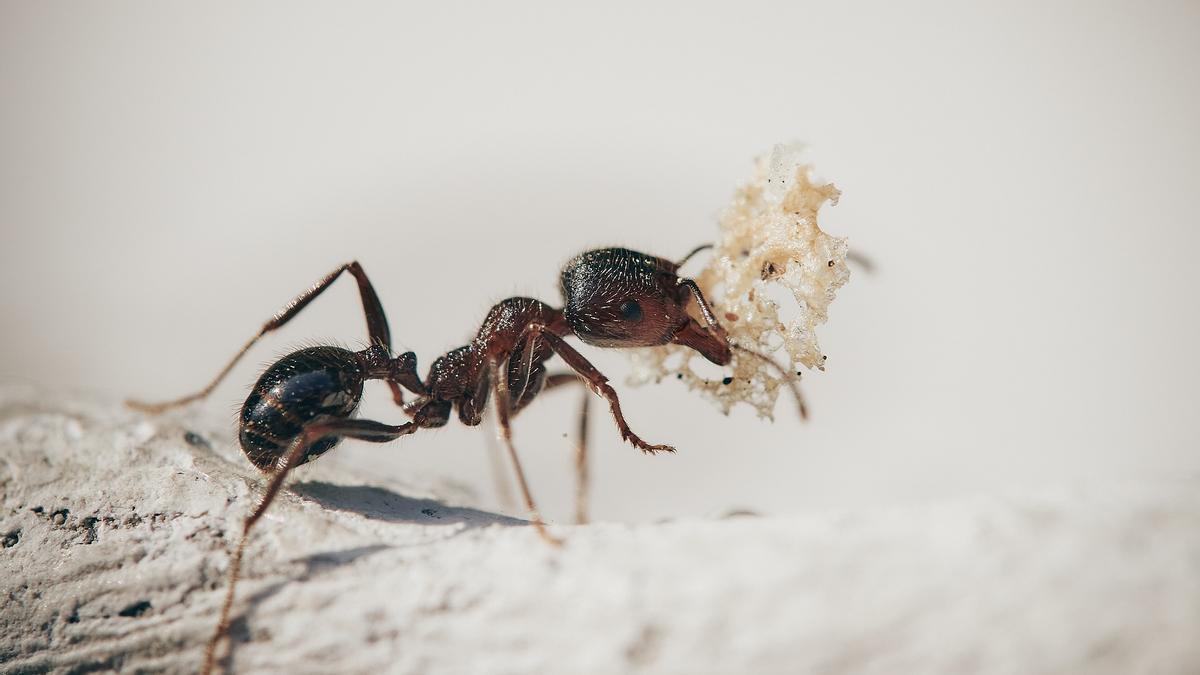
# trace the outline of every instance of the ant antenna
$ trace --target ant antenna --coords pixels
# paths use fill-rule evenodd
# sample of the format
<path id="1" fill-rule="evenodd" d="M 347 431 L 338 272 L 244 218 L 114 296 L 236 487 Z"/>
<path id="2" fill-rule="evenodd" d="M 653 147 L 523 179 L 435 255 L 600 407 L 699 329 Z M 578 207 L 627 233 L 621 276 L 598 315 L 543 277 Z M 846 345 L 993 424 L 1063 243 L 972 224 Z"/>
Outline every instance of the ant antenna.
<path id="1" fill-rule="evenodd" d="M 677 263 L 677 267 L 680 268 L 689 260 L 694 256 L 700 252 L 714 247 L 714 243 L 706 243 L 695 248 L 688 253 Z"/>
<path id="2" fill-rule="evenodd" d="M 800 378 L 798 374 L 785 369 L 774 360 L 763 354 L 736 344 L 731 344 L 732 348 L 750 355 L 764 362 L 778 373 L 783 381 L 787 383 L 797 403 L 799 414 L 802 420 L 808 420 L 808 411 L 806 403 L 798 384 Z"/>

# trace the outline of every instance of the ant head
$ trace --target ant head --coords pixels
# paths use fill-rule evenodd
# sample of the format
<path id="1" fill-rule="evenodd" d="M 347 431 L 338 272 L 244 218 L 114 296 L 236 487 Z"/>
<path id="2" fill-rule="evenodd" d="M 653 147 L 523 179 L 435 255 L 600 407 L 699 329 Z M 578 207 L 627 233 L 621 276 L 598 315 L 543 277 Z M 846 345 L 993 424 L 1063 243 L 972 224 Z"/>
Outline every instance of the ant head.
<path id="1" fill-rule="evenodd" d="M 608 248 L 589 251 L 575 257 L 564 266 L 561 277 L 561 286 L 565 301 L 564 315 L 573 332 L 584 342 L 601 347 L 641 347 L 677 343 L 695 349 L 712 362 L 723 365 L 730 361 L 730 348 L 723 329 L 714 322 L 708 326 L 702 326 L 688 313 L 688 303 L 694 301 L 701 304 L 701 311 L 708 312 L 702 296 L 692 283 L 677 276 L 678 265 L 673 262 L 622 248 Z"/>

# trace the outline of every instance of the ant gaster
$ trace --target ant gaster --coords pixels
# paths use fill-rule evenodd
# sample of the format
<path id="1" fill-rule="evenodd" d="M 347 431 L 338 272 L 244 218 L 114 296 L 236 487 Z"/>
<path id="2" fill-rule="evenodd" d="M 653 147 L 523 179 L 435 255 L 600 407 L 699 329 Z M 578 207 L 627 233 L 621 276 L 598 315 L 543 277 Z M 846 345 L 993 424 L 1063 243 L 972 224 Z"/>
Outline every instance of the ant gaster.
<path id="1" fill-rule="evenodd" d="M 623 248 L 594 249 L 574 257 L 562 269 L 560 283 L 565 305 L 559 309 L 532 298 L 507 298 L 491 308 L 472 342 L 437 358 L 422 381 L 413 351 L 393 356 L 389 327 L 378 297 L 360 263 L 352 262 L 337 268 L 267 321 L 206 388 L 192 395 L 158 405 L 130 401 L 130 406 L 148 412 L 160 412 L 207 396 L 260 337 L 285 325 L 346 271 L 355 278 L 359 289 L 371 344 L 359 352 L 331 346 L 309 347 L 284 356 L 262 374 L 239 412 L 239 441 L 253 465 L 270 475 L 263 497 L 244 522 L 242 534 L 230 563 L 228 584 L 219 622 L 206 650 L 204 672 L 212 671 L 216 647 L 226 632 L 243 554 L 251 531 L 276 496 L 290 470 L 329 451 L 344 438 L 383 443 L 423 429 L 445 426 L 454 410 L 463 425 L 478 426 L 490 396 L 494 403 L 499 429 L 534 528 L 548 543 L 560 545 L 546 530 L 528 488 L 511 437 L 510 420 L 544 390 L 579 381 L 607 402 L 622 438 L 645 453 L 674 452 L 671 446 L 648 443 L 630 429 L 608 379 L 564 339 L 572 335 L 593 346 L 615 348 L 679 344 L 693 349 L 718 366 L 731 362 L 731 344 L 696 282 L 678 275 L 679 267 L 707 244 L 692 251 L 678 263 Z M 355 418 L 366 380 L 386 381 L 396 403 L 412 421 L 397 425 Z M 557 354 L 573 372 L 548 375 L 544 363 Z M 404 389 L 416 397 L 406 402 Z"/>

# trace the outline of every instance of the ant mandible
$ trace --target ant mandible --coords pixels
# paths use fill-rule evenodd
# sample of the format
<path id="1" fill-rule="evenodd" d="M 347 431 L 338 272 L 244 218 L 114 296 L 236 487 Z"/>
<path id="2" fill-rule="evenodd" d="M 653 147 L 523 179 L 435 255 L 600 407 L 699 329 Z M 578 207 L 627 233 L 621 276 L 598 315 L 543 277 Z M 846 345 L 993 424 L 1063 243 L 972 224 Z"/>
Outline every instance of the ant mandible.
<path id="1" fill-rule="evenodd" d="M 604 348 L 646 347 L 675 343 L 693 349 L 718 366 L 730 364 L 732 347 L 764 359 L 759 353 L 732 345 L 696 282 L 677 273 L 689 258 L 712 245 L 703 245 L 676 262 L 622 248 L 593 249 L 571 259 L 561 270 L 560 285 L 565 303 L 561 309 L 527 297 L 507 298 L 491 308 L 472 342 L 436 358 L 423 381 L 419 376 L 414 352 L 392 356 L 390 330 L 380 301 L 362 266 L 356 261 L 337 268 L 267 321 L 204 390 L 166 403 L 128 402 L 136 409 L 155 414 L 208 396 L 260 337 L 285 325 L 346 271 L 357 281 L 371 344 L 359 352 L 332 346 L 309 347 L 284 356 L 262 374 L 240 410 L 239 439 L 244 453 L 255 466 L 270 475 L 263 497 L 244 522 L 242 534 L 230 564 L 228 585 L 218 624 L 206 650 L 203 673 L 211 672 L 217 645 L 226 632 L 243 555 L 251 530 L 274 500 L 290 470 L 329 451 L 345 438 L 384 443 L 424 428 L 444 427 L 454 409 L 463 425 L 478 426 L 490 395 L 494 403 L 500 435 L 510 459 L 534 529 L 552 546 L 562 544 L 548 533 L 531 496 L 512 440 L 511 420 L 543 390 L 578 381 L 607 401 L 622 438 L 645 453 L 674 452 L 672 446 L 647 443 L 629 428 L 609 380 L 563 338 L 573 335 L 585 343 Z M 382 380 L 389 385 L 395 402 L 412 421 L 397 425 L 355 418 L 366 380 Z M 574 372 L 548 375 L 544 363 L 557 354 Z M 417 397 L 405 402 L 404 389 Z"/>

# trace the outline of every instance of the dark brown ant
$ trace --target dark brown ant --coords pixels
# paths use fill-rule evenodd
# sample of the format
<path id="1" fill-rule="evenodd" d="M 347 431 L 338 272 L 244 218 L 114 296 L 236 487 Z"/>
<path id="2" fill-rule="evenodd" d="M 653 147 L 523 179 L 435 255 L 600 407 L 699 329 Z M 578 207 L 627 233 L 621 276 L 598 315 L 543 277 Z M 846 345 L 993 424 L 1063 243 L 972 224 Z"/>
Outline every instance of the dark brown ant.
<path id="1" fill-rule="evenodd" d="M 243 450 L 254 466 L 271 475 L 262 499 L 245 520 L 242 534 L 230 564 L 228 585 L 218 624 L 206 650 L 203 672 L 211 672 L 218 644 L 227 630 L 241 563 L 251 529 L 273 501 L 290 470 L 331 450 L 344 438 L 383 443 L 422 429 L 444 427 L 454 409 L 463 425 L 478 426 L 490 395 L 498 418 L 499 433 L 511 461 L 533 526 L 541 537 L 554 546 L 562 544 L 547 532 L 531 495 L 512 441 L 511 420 L 542 391 L 578 381 L 607 401 L 622 438 L 645 453 L 674 452 L 672 446 L 648 443 L 630 429 L 608 379 L 563 338 L 574 336 L 587 344 L 609 348 L 643 347 L 675 343 L 694 349 L 715 365 L 730 364 L 732 347 L 763 359 L 767 357 L 731 344 L 696 282 L 678 275 L 679 267 L 708 244 L 692 251 L 678 263 L 622 248 L 593 249 L 570 260 L 561 271 L 560 284 L 565 303 L 561 310 L 531 298 L 515 297 L 501 301 L 489 311 L 474 340 L 435 359 L 424 381 L 418 376 L 416 355 L 411 351 L 393 357 L 389 327 L 378 296 L 360 264 L 354 261 L 336 269 L 266 322 L 207 387 L 197 393 L 169 402 L 154 404 L 130 401 L 129 406 L 153 414 L 207 397 L 260 337 L 283 326 L 347 271 L 358 283 L 371 345 L 360 352 L 331 346 L 309 347 L 284 356 L 261 375 L 241 409 L 238 436 Z M 355 418 L 366 380 L 386 381 L 396 403 L 412 421 L 397 425 Z M 544 363 L 557 354 L 572 371 L 548 375 Z M 583 476 L 585 442 L 580 442 L 577 464 Z M 404 389 L 416 396 L 406 402 Z"/>

